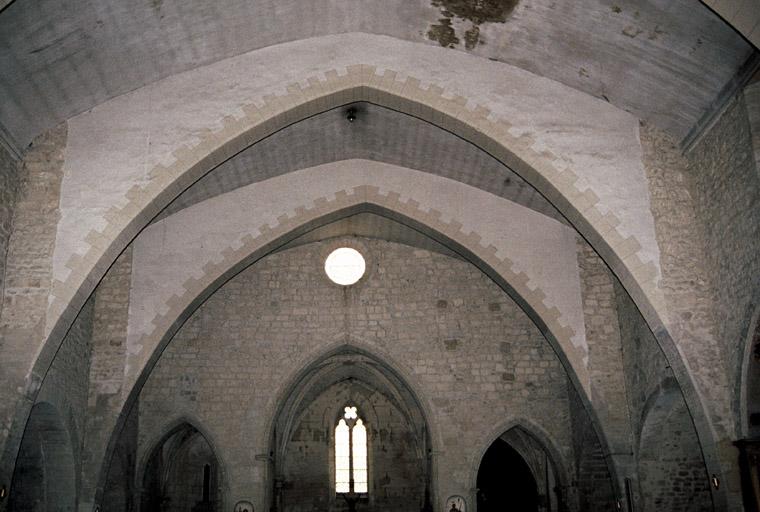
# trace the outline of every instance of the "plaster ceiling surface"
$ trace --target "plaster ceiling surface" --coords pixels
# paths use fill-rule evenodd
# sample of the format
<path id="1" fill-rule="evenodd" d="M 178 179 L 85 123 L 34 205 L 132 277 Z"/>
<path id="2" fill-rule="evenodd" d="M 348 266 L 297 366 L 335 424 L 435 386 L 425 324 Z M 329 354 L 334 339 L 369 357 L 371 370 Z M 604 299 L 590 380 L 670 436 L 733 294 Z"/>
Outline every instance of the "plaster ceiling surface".
<path id="1" fill-rule="evenodd" d="M 236 55 L 283 42 L 330 34 L 363 32 L 438 45 L 515 65 L 606 100 L 679 136 L 684 136 L 752 53 L 754 49 L 704 5 L 691 0 L 385 0 L 217 0 L 213 2 L 194 0 L 15 0 L 0 13 L 0 122 L 16 147 L 25 147 L 37 134 L 108 99 L 172 75 Z"/>
<path id="2" fill-rule="evenodd" d="M 310 243 L 331 239 L 339 239 L 349 237 L 358 237 L 384 240 L 426 250 L 459 259 L 465 259 L 447 246 L 438 242 L 427 235 L 413 228 L 392 219 L 376 214 L 366 212 L 350 216 L 317 228 L 297 238 L 277 250 L 285 250 Z"/>
<path id="3" fill-rule="evenodd" d="M 298 122 L 251 146 L 207 174 L 179 196 L 162 214 L 159 219 L 207 199 L 247 185 L 290 172 L 340 160 L 355 159 L 379 161 L 426 172 L 453 179 L 499 196 L 565 223 L 560 213 L 529 184 L 503 164 L 474 145 L 448 132 L 417 118 L 369 103 L 362 102 L 350 106 L 355 109 L 356 121 L 347 122 L 347 108 L 334 109 Z"/>

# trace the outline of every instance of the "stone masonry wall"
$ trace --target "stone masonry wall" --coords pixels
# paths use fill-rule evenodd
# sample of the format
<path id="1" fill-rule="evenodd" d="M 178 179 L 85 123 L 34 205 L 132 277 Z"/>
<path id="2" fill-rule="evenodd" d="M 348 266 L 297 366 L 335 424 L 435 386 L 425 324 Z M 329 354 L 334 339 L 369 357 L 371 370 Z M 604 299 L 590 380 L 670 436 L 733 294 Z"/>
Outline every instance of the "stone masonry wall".
<path id="1" fill-rule="evenodd" d="M 642 429 L 640 444 L 637 455 L 639 480 L 641 497 L 639 508 L 646 512 L 664 511 L 679 512 L 706 512 L 715 510 L 711 499 L 708 476 L 705 470 L 700 446 L 684 400 L 679 390 L 675 388 L 669 388 L 660 394 L 648 410 Z"/>
<path id="2" fill-rule="evenodd" d="M 380 511 L 419 512 L 424 504 L 426 453 L 420 449 L 425 443 L 416 438 L 413 426 L 394 402 L 381 392 L 369 388 L 356 381 L 348 380 L 334 384 L 307 406 L 294 429 L 286 450 L 283 473 L 282 507 L 289 512 L 308 512 L 314 510 L 347 510 L 346 504 L 331 491 L 331 484 L 334 480 L 334 432 L 341 403 L 356 406 L 360 418 L 367 429 L 368 459 L 372 462 L 368 477 L 371 509 Z"/>
<path id="3" fill-rule="evenodd" d="M 79 479 L 78 475 L 81 465 L 81 450 L 84 433 L 87 403 L 89 368 L 92 334 L 92 320 L 93 302 L 91 298 L 77 317 L 65 338 L 50 369 L 44 379 L 38 398 L 38 402 L 47 402 L 56 408 L 69 434 L 77 471 L 76 481 L 78 486 Z"/>
<path id="4" fill-rule="evenodd" d="M 570 497 L 577 500 L 579 511 L 596 510 L 614 510 L 616 498 L 608 466 L 608 462 L 602 449 L 593 424 L 583 408 L 580 398 L 574 389 L 569 389 L 573 441 L 575 446 L 576 488 L 567 491 L 576 495 Z"/>
<path id="5" fill-rule="evenodd" d="M 725 497 L 729 511 L 741 508 L 740 486 L 736 450 L 732 443 L 737 425 L 734 410 L 737 394 L 735 376 L 737 362 L 733 358 L 734 348 L 727 350 L 727 343 L 738 343 L 723 339 L 720 325 L 728 318 L 719 314 L 720 295 L 717 291 L 714 257 L 707 254 L 715 250 L 716 240 L 708 241 L 704 221 L 718 213 L 706 204 L 707 198 L 697 192 L 695 163 L 701 153 L 708 161 L 697 165 L 706 165 L 718 173 L 725 172 L 711 166 L 728 163 L 707 153 L 715 134 L 709 134 L 689 156 L 683 156 L 676 142 L 669 136 L 651 126 L 643 125 L 640 132 L 645 168 L 648 175 L 652 210 L 654 214 L 656 232 L 661 251 L 662 280 L 660 284 L 668 304 L 668 331 L 687 358 L 687 373 L 683 372 L 678 354 L 665 354 L 679 378 L 686 402 L 701 438 L 707 466 L 713 472 L 721 474 L 723 484 L 717 497 L 720 502 Z M 726 243 L 733 244 L 736 227 L 719 220 L 725 232 L 715 234 L 726 237 Z M 720 132 L 723 119 L 711 130 Z"/>
<path id="6" fill-rule="evenodd" d="M 322 268 L 330 243 L 313 243 L 270 256 L 234 277 L 192 315 L 159 359 L 140 396 L 140 452 L 145 453 L 175 418 L 196 418 L 210 434 L 227 470 L 229 499 L 252 499 L 257 508 L 266 507 L 267 462 L 269 426 L 281 393 L 298 370 L 317 358 L 327 347 L 354 341 L 398 369 L 426 406 L 435 454 L 439 500 L 456 493 L 473 497 L 479 455 L 518 418 L 539 426 L 554 443 L 569 471 L 574 471 L 567 377 L 551 347 L 517 305 L 476 268 L 460 260 L 397 244 L 365 239 L 351 239 L 363 243 L 368 261 L 368 273 L 357 285 L 343 289 L 328 281 Z"/>
<path id="7" fill-rule="evenodd" d="M 92 353 L 89 378 L 90 382 L 83 471 L 83 486 L 82 501 L 86 503 L 93 499 L 100 468 L 97 462 L 106 447 L 117 420 L 122 402 L 122 387 L 126 354 L 126 341 L 132 261 L 132 251 L 130 246 L 117 260 L 104 277 L 96 289 L 94 303 Z"/>
<path id="8" fill-rule="evenodd" d="M 756 169 L 760 175 L 760 75 L 756 75 L 754 82 L 747 86 L 744 91 L 744 98 L 749 120 Z"/>
<path id="9" fill-rule="evenodd" d="M 705 234 L 707 263 L 716 293 L 715 309 L 719 320 L 717 337 L 726 356 L 727 373 L 731 384 L 735 385 L 739 382 L 749 321 L 754 309 L 759 305 L 753 301 L 760 290 L 760 176 L 757 172 L 746 105 L 743 97 L 739 97 L 726 111 L 688 156 L 688 171 L 694 183 L 695 199 L 700 206 L 697 212 Z M 731 395 L 735 398 L 731 417 L 739 419 L 738 389 L 734 388 Z M 737 421 L 736 430 L 741 431 Z"/>
<path id="10" fill-rule="evenodd" d="M 636 479 L 632 480 L 633 496 L 637 508 L 646 511 L 662 510 L 681 511 L 712 510 L 711 500 L 704 460 L 691 415 L 680 391 L 676 386 L 672 370 L 650 330 L 633 302 L 621 286 L 617 283 L 615 291 L 620 329 L 623 341 L 623 354 L 629 409 L 635 438 Z"/>
<path id="11" fill-rule="evenodd" d="M 119 436 L 108 470 L 103 489 L 102 512 L 132 512 L 138 509 L 134 500 L 136 495 L 135 488 L 142 483 L 135 480 L 137 461 L 136 457 L 137 449 L 138 415 L 138 404 L 136 403 L 128 416 L 123 429 Z M 84 471 L 85 478 L 88 473 Z"/>
<path id="12" fill-rule="evenodd" d="M 622 339 L 623 357 L 625 369 L 626 386 L 628 390 L 628 405 L 630 412 L 631 426 L 637 440 L 641 431 L 645 406 L 648 399 L 666 379 L 673 379 L 673 373 L 658 344 L 639 311 L 620 284 L 616 284 L 615 293 L 620 330 Z"/>
<path id="13" fill-rule="evenodd" d="M 4 457 L 0 462 L 0 482 L 8 482 L 10 477 L 6 472 L 13 466 L 16 448 L 5 449 L 7 443 L 16 447 L 25 426 L 20 422 L 14 423 L 14 416 L 21 401 L 30 399 L 41 385 L 42 375 L 28 375 L 30 355 L 36 353 L 39 341 L 45 338 L 45 322 L 51 284 L 53 250 L 56 238 L 56 228 L 59 217 L 59 195 L 63 169 L 63 160 L 67 137 L 67 128 L 64 124 L 38 137 L 27 151 L 20 169 L 20 182 L 13 217 L 13 229 L 8 240 L 2 310 L 0 310 L 0 349 L 4 355 L 0 376 L 0 389 L 10 391 L 0 405 L 0 446 Z M 5 506 L 0 501 L 0 510 Z"/>
<path id="14" fill-rule="evenodd" d="M 688 365 L 705 403 L 709 403 L 713 423 L 719 437 L 727 437 L 733 428 L 729 406 L 731 394 L 722 348 L 717 340 L 714 292 L 709 268 L 706 263 L 706 246 L 699 211 L 703 206 L 695 197 L 686 158 L 682 156 L 677 144 L 670 136 L 652 126 L 642 125 L 640 132 L 645 168 L 648 175 L 652 209 L 655 217 L 656 234 L 661 248 L 662 280 L 661 284 L 667 300 L 670 332 L 676 342 L 683 346 L 683 353 L 689 354 Z"/>
<path id="15" fill-rule="evenodd" d="M 578 240 L 578 260 L 581 283 L 586 337 L 589 347 L 589 366 L 591 375 L 595 380 L 592 390 L 592 400 L 596 407 L 596 412 L 609 427 L 610 445 L 609 450 L 615 454 L 621 454 L 631 451 L 632 436 L 627 406 L 626 384 L 621 349 L 621 335 L 618 321 L 614 286 L 617 281 L 603 261 L 583 239 Z"/>
<path id="16" fill-rule="evenodd" d="M 4 289 L 6 257 L 8 249 L 8 242 L 11 230 L 13 213 L 17 197 L 19 186 L 19 178 L 18 171 L 19 163 L 12 158 L 11 155 L 0 145 L 0 295 L 1 297 Z M 2 311 L 2 301 L 0 301 L 0 315 Z"/>

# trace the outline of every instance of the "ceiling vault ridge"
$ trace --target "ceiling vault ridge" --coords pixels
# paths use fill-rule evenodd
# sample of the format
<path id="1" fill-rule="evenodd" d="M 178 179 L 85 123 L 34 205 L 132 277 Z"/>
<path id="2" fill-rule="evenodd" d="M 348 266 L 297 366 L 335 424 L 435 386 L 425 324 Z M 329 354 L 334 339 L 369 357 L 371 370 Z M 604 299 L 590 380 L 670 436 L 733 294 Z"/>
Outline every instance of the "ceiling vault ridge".
<path id="1" fill-rule="evenodd" d="M 705 134 L 709 132 L 738 95 L 740 95 L 753 78 L 760 70 L 760 51 L 754 51 L 747 59 L 735 74 L 724 86 L 705 110 L 702 115 L 681 141 L 680 147 L 683 154 L 688 154 L 702 139 Z"/>
<path id="2" fill-rule="evenodd" d="M 21 161 L 23 157 L 23 152 L 4 125 L 0 121 L 0 146 L 16 161 Z"/>

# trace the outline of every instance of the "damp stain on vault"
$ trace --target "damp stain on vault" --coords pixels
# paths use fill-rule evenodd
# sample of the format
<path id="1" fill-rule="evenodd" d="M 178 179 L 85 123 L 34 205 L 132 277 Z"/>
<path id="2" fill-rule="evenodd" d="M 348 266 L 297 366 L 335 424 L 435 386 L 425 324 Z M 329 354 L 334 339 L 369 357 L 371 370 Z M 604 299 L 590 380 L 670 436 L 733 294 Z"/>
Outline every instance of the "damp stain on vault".
<path id="1" fill-rule="evenodd" d="M 470 24 L 463 36 L 466 48 L 472 50 L 477 44 L 485 44 L 480 34 L 480 25 L 487 22 L 494 23 L 505 23 L 518 4 L 519 0 L 432 0 L 431 5 L 439 9 L 442 16 L 437 23 L 430 26 L 427 32 L 428 39 L 437 41 L 441 46 L 452 48 L 461 42 L 457 34 L 452 20 L 456 18 Z"/>

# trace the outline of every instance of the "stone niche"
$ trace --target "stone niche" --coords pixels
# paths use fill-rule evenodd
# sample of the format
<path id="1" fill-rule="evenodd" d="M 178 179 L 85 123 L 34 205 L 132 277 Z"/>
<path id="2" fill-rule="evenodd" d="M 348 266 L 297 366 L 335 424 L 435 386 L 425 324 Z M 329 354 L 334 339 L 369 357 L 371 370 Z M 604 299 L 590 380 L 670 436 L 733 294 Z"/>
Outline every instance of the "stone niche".
<path id="1" fill-rule="evenodd" d="M 341 420 L 360 420 L 366 431 L 368 493 L 354 497 L 360 507 L 372 510 L 394 510 L 416 512 L 424 508 L 429 492 L 428 436 L 426 423 L 416 399 L 397 376 L 377 359 L 347 347 L 312 365 L 290 394 L 279 415 L 274 435 L 275 449 L 275 498 L 280 510 L 296 511 L 307 510 L 349 510 L 350 495 L 337 492 L 335 467 L 338 438 L 336 428 Z M 354 433 L 351 446 L 357 444 Z"/>

